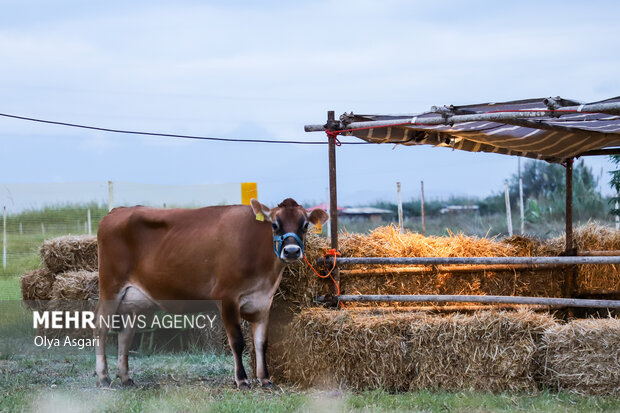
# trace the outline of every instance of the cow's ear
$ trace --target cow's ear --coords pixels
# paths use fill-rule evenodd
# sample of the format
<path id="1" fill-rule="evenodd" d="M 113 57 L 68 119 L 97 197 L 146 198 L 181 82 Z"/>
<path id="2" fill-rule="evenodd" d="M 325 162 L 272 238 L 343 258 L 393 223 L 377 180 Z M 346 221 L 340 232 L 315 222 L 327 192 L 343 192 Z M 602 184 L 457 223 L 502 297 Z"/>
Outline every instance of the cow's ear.
<path id="1" fill-rule="evenodd" d="M 322 226 L 329 218 L 329 216 L 326 211 L 325 211 L 321 209 L 314 209 L 310 214 L 308 219 L 310 223 L 314 225 L 318 225 Z"/>
<path id="2" fill-rule="evenodd" d="M 261 203 L 257 199 L 252 198 L 250 202 L 253 211 L 258 221 L 264 221 L 271 222 L 271 214 L 270 216 L 271 209 Z"/>

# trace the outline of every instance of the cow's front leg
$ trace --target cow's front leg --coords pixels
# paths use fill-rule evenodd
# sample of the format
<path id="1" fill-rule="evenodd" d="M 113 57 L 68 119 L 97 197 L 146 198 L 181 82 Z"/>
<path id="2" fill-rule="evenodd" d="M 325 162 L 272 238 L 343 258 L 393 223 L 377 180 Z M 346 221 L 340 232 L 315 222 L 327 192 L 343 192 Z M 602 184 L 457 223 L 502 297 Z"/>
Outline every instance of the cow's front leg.
<path id="1" fill-rule="evenodd" d="M 245 345 L 240 323 L 240 313 L 238 304 L 235 302 L 222 302 L 222 316 L 227 335 L 228 341 L 233 354 L 235 366 L 235 382 L 238 389 L 246 389 L 250 388 L 246 372 L 243 365 L 242 359 L 242 355 Z"/>
<path id="2" fill-rule="evenodd" d="M 267 347 L 267 331 L 269 315 L 268 310 L 261 315 L 260 319 L 252 323 L 253 339 L 255 351 L 256 365 L 256 375 L 262 387 L 272 387 L 273 384 L 270 379 L 267 367 L 266 355 Z"/>

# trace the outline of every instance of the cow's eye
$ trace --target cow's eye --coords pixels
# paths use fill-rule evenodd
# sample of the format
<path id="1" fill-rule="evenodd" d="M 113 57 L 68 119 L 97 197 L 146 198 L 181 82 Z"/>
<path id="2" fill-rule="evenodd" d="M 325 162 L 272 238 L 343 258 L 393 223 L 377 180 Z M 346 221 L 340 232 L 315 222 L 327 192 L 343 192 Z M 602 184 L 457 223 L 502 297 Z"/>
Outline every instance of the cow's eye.
<path id="1" fill-rule="evenodd" d="M 308 230 L 309 226 L 309 222 L 305 222 L 303 226 L 303 230 L 306 231 Z"/>
<path id="2" fill-rule="evenodd" d="M 272 222 L 272 229 L 275 231 L 277 231 L 279 227 L 278 223 L 276 222 Z"/>

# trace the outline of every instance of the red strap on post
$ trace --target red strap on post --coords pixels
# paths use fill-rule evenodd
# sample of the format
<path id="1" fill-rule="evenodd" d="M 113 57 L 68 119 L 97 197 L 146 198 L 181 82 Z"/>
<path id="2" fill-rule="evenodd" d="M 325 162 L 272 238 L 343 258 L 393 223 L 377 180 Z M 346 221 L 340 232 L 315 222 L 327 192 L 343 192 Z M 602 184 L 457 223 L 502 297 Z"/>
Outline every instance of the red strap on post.
<path id="1" fill-rule="evenodd" d="M 325 131 L 328 137 L 329 138 L 333 138 L 336 146 L 340 146 L 342 145 L 340 141 L 337 138 L 337 137 L 341 132 L 339 131 L 331 130 L 327 130 Z"/>
<path id="2" fill-rule="evenodd" d="M 336 267 L 336 263 L 337 257 L 341 255 L 337 250 L 333 249 L 329 249 L 324 256 L 325 259 L 329 256 L 333 256 L 334 263 L 332 268 L 326 275 L 322 275 L 318 272 L 316 270 L 310 263 L 307 259 L 304 253 L 304 259 L 308 265 L 319 278 L 325 278 L 330 277 L 336 287 L 336 294 L 340 296 L 340 289 L 338 284 L 331 275 L 333 271 Z M 345 308 L 344 304 L 341 301 L 340 304 L 343 309 Z"/>

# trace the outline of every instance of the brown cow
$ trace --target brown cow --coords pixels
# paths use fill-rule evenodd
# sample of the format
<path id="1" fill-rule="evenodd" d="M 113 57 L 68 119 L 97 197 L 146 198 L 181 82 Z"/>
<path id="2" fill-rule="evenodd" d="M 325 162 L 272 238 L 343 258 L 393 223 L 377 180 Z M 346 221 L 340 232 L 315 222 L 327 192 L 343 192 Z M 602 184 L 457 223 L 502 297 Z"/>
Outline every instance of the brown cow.
<path id="1" fill-rule="evenodd" d="M 142 312 L 146 302 L 162 307 L 166 300 L 220 300 L 222 318 L 235 362 L 235 381 L 238 388 L 248 388 L 249 383 L 242 361 L 244 342 L 240 326 L 241 318 L 251 321 L 256 354 L 256 374 L 262 386 L 271 386 L 265 358 L 268 316 L 273 296 L 279 284 L 285 266 L 303 257 L 303 240 L 310 224 L 322 224 L 329 218 L 324 210 L 313 210 L 310 214 L 290 197 L 271 210 L 253 198 L 250 205 L 217 206 L 194 209 L 155 209 L 143 207 L 115 208 L 100 223 L 98 232 L 99 276 L 100 293 L 97 318 L 118 314 Z M 124 386 L 134 384 L 129 375 L 128 352 L 135 330 L 128 327 L 118 333 L 118 376 Z M 96 372 L 100 385 L 110 386 L 105 351 L 105 340 L 96 340 Z M 94 337 L 104 337 L 107 332 L 106 324 L 99 322 Z"/>

